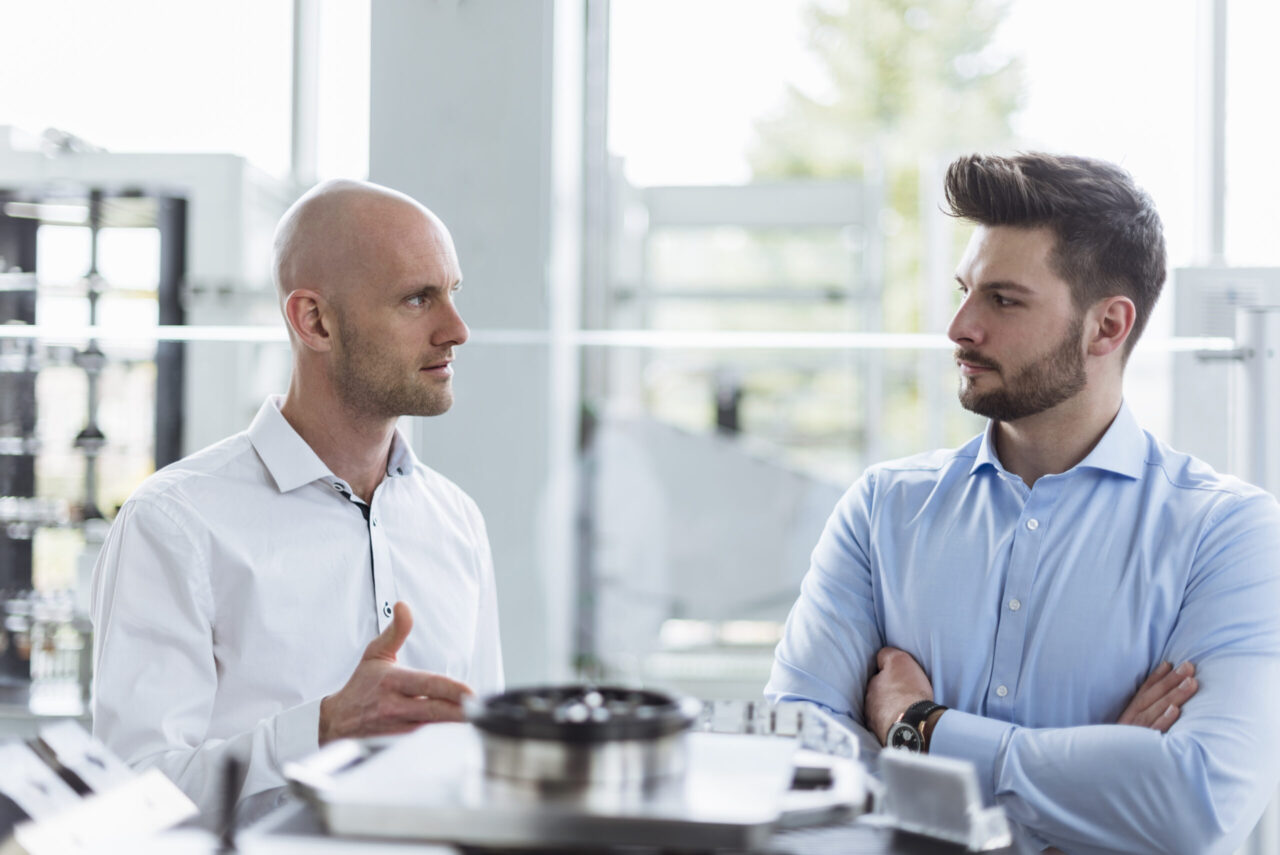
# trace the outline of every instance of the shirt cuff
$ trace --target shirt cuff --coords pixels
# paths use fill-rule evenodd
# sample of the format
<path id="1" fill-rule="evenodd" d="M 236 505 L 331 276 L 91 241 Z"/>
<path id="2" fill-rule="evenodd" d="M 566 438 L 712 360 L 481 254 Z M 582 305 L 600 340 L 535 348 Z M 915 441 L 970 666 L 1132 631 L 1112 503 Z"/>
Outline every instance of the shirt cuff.
<path id="1" fill-rule="evenodd" d="M 980 790 L 986 806 L 995 804 L 996 775 L 997 759 L 1003 752 L 1016 726 L 1008 723 L 951 709 L 947 709 L 939 718 L 930 736 L 929 753 L 969 761 L 975 766 Z"/>
<path id="2" fill-rule="evenodd" d="M 319 750 L 318 731 L 321 699 L 310 701 L 277 714 L 275 724 L 276 761 L 281 767 L 285 763 L 301 759 Z"/>

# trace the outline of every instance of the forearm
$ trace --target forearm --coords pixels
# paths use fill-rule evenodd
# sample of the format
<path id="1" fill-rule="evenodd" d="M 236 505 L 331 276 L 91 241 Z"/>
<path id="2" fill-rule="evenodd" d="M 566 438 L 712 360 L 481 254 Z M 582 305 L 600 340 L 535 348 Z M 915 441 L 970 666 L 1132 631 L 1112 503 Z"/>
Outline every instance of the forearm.
<path id="1" fill-rule="evenodd" d="M 1201 853 L 1230 852 L 1239 844 L 1274 790 L 1275 745 L 1268 741 L 1252 746 L 1224 744 L 1223 736 L 1207 737 L 1186 726 L 1166 735 L 1142 728 L 1114 724 L 1052 729 L 1024 728 L 952 710 L 941 716 L 931 738 L 931 753 L 973 761 L 986 799 L 1002 805 L 1013 820 L 1032 829 L 1048 842 L 1070 851 L 1147 851 Z M 1214 753 L 1233 755 L 1227 761 Z"/>
<path id="2" fill-rule="evenodd" d="M 178 722 L 162 722 L 152 725 L 130 720 L 128 711 L 122 716 L 103 706 L 95 713 L 94 733 L 135 769 L 159 768 L 197 804 L 207 825 L 219 816 L 229 758 L 239 760 L 241 780 L 237 788 L 238 801 L 284 785 L 283 764 L 304 757 L 317 749 L 319 703 L 317 699 L 263 719 L 244 731 L 229 736 L 201 739 L 174 736 L 174 732 L 188 729 Z"/>
<path id="3" fill-rule="evenodd" d="M 214 601 L 208 582 L 208 562 L 203 540 L 191 538 L 197 527 L 181 505 L 130 501 L 116 519 L 95 568 L 92 604 L 95 651 L 93 705 L 93 733 L 111 750 L 135 768 L 158 767 L 194 800 L 208 819 L 217 815 L 227 757 L 236 756 L 244 765 L 243 796 L 281 785 L 280 764 L 315 750 L 318 743 L 318 700 L 285 710 L 263 698 L 261 692 L 245 692 L 238 703 L 217 698 L 227 674 L 220 673 L 213 649 Z"/>

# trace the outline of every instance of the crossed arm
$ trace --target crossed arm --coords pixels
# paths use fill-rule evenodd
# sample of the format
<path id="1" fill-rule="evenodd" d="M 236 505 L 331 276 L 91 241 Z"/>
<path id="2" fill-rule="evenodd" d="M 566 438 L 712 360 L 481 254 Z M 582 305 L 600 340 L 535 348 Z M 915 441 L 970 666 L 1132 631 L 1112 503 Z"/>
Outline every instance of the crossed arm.
<path id="1" fill-rule="evenodd" d="M 1140 687 L 1117 722 L 1033 728 L 952 708 L 939 716 L 930 731 L 930 752 L 973 762 L 984 795 L 1045 843 L 1073 852 L 1157 851 L 1168 853 L 1225 853 L 1237 847 L 1274 793 L 1280 773 L 1280 732 L 1268 723 L 1280 699 L 1280 524 L 1274 508 L 1259 504 L 1210 534 L 1201 544 L 1163 655 L 1177 664 L 1195 663 L 1191 674 L 1162 664 Z M 832 709 L 882 743 L 890 723 L 913 701 L 933 697 L 933 682 L 907 653 L 886 649 L 866 554 L 845 529 L 828 529 L 789 621 L 767 692 L 775 700 L 810 700 Z"/>
<path id="2" fill-rule="evenodd" d="M 876 655 L 878 671 L 869 681 L 863 706 L 868 726 L 882 746 L 886 744 L 888 730 L 914 702 L 934 699 L 933 687 L 923 669 L 909 653 L 893 647 L 884 647 Z M 1198 690 L 1194 664 L 1188 661 L 1175 668 L 1168 662 L 1163 662 L 1146 678 L 1115 723 L 1139 726 L 1166 733 L 1178 718 L 1182 707 Z M 925 730 L 932 733 L 944 713 L 940 710 L 929 717 Z"/>

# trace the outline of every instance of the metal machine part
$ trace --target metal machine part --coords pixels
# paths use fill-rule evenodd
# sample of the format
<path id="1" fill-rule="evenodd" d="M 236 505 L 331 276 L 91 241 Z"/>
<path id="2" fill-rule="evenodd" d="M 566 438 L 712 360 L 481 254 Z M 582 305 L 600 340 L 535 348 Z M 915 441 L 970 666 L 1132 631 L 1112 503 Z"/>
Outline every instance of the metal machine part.
<path id="1" fill-rule="evenodd" d="M 885 783 L 884 814 L 890 825 L 904 831 L 961 846 L 976 852 L 1002 849 L 1013 844 L 1011 829 L 1001 806 L 984 808 L 973 764 L 954 759 L 898 750 L 887 750 L 881 754 L 879 767 Z"/>
<path id="2" fill-rule="evenodd" d="M 686 762 L 685 735 L 701 711 L 700 702 L 654 691 L 602 686 L 575 685 L 514 690 L 469 704 L 468 716 L 481 735 L 484 771 L 489 776 L 555 789 L 582 787 L 643 788 L 683 774 Z"/>
<path id="3" fill-rule="evenodd" d="M 335 742 L 302 763 L 286 765 L 285 772 L 295 791 L 311 804 L 330 835 L 444 841 L 466 846 L 544 849 L 577 845 L 654 847 L 669 851 L 727 849 L 752 852 L 765 848 L 776 830 L 804 823 L 817 824 L 846 820 L 865 810 L 867 781 L 857 761 L 801 750 L 794 739 L 755 735 L 694 732 L 684 734 L 685 762 L 683 774 L 656 778 L 644 786 L 593 786 L 549 787 L 488 773 L 482 733 L 469 724 L 437 724 L 400 738 L 377 754 L 356 742 Z M 818 788 L 792 790 L 797 767 L 827 769 Z"/>

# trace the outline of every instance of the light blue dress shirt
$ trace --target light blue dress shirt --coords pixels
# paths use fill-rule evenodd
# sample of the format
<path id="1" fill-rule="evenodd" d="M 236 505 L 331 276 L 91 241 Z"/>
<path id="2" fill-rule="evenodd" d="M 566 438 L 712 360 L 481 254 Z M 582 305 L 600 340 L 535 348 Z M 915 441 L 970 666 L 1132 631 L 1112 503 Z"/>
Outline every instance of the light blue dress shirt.
<path id="1" fill-rule="evenodd" d="M 1280 507 L 1272 496 L 1167 447 L 1139 427 L 1126 405 L 1088 457 L 1067 472 L 1042 477 L 1030 488 L 1000 465 L 991 428 L 958 450 L 944 450 L 874 466 L 847 492 L 826 524 L 779 646 L 767 692 L 772 700 L 810 700 L 862 724 L 865 689 L 881 646 L 899 647 L 914 656 L 932 681 L 935 700 L 949 707 L 931 736 L 931 753 L 973 761 L 986 796 L 1043 841 L 1069 852 L 1230 852 L 1246 836 L 1276 790 L 1280 767 Z M 1114 723 L 1147 675 L 1161 662 L 1195 662 L 1200 688 L 1168 733 Z"/>

